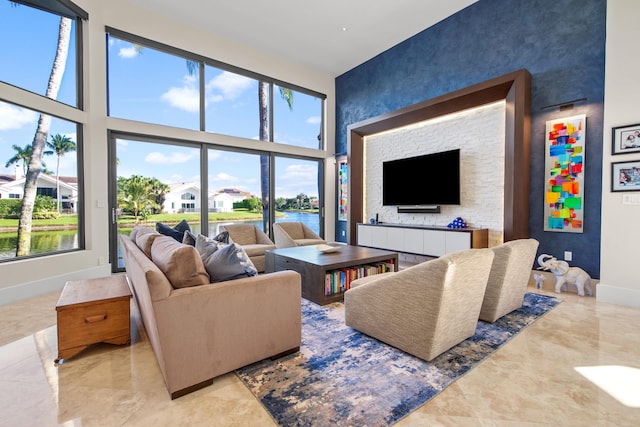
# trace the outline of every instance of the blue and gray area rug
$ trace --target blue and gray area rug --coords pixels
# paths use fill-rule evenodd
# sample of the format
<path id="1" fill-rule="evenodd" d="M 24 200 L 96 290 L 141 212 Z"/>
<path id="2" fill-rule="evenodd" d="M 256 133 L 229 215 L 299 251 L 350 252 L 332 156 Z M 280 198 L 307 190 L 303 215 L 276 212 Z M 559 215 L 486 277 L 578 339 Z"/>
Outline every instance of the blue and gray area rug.
<path id="1" fill-rule="evenodd" d="M 265 360 L 237 370 L 238 376 L 270 413 L 277 423 L 283 426 L 382 426 L 391 425 L 422 405 L 489 356 L 527 326 L 552 309 L 561 301 L 556 298 L 527 292 L 523 307 L 505 316 L 492 324 L 479 322 L 475 335 L 428 363 L 360 333 L 344 324 L 344 310 L 340 304 L 323 307 L 302 299 L 302 344 L 300 352 L 274 361 Z"/>

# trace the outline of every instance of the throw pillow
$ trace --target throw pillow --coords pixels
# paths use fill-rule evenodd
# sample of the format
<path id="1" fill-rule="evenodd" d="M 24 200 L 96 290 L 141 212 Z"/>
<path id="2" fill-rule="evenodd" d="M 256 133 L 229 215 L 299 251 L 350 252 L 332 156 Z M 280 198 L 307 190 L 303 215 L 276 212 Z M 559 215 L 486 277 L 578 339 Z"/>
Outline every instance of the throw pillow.
<path id="1" fill-rule="evenodd" d="M 190 231 L 190 227 L 186 220 L 183 220 L 177 224 L 173 228 L 167 225 L 160 222 L 156 222 L 156 230 L 160 233 L 167 236 L 172 237 L 178 242 L 182 242 L 185 231 Z"/>
<path id="2" fill-rule="evenodd" d="M 135 234 L 135 242 L 138 247 L 144 252 L 147 257 L 151 258 L 151 248 L 154 241 L 157 237 L 161 236 L 161 234 L 151 229 L 144 229 Z"/>
<path id="3" fill-rule="evenodd" d="M 197 233 L 194 233 L 187 229 L 184 234 L 182 241 L 183 244 L 186 244 L 191 246 L 195 246 L 196 244 Z M 228 232 L 224 231 L 216 236 L 210 239 L 204 236 L 201 236 L 206 240 L 212 241 L 214 240 L 223 243 L 233 243 L 229 236 Z"/>
<path id="4" fill-rule="evenodd" d="M 168 236 L 162 236 L 155 239 L 151 248 L 151 259 L 166 276 L 175 289 L 203 285 L 209 283 L 209 278 L 201 259 L 194 247 L 182 244 L 177 242 Z"/>
<path id="5" fill-rule="evenodd" d="M 207 240 L 204 236 L 198 235 L 196 242 L 196 248 L 200 254 L 203 263 L 212 283 L 236 279 L 238 278 L 256 276 L 258 272 L 244 250 L 238 245 L 233 243 L 226 244 L 215 240 Z"/>
<path id="6" fill-rule="evenodd" d="M 185 231 L 183 237 L 182 243 L 186 245 L 193 246 L 195 246 L 196 242 L 196 238 L 197 234 L 193 233 L 190 231 Z"/>

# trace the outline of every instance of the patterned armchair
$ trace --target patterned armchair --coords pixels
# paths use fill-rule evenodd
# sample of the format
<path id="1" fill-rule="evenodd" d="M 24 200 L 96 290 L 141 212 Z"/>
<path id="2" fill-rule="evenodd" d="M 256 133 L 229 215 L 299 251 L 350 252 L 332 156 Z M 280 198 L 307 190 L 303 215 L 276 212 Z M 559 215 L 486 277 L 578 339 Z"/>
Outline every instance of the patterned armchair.
<path id="1" fill-rule="evenodd" d="M 345 318 L 346 324 L 368 335 L 422 359 L 429 361 L 466 339 L 474 335 L 494 255 L 492 249 L 474 249 L 454 253 L 422 263 L 400 271 L 367 277 L 353 281 L 350 289 L 344 294 Z"/>
<path id="2" fill-rule="evenodd" d="M 509 312 L 521 307 L 528 284 L 539 242 L 534 239 L 519 239 L 491 248 L 495 255 L 480 314 L 479 319 L 492 323 Z"/>

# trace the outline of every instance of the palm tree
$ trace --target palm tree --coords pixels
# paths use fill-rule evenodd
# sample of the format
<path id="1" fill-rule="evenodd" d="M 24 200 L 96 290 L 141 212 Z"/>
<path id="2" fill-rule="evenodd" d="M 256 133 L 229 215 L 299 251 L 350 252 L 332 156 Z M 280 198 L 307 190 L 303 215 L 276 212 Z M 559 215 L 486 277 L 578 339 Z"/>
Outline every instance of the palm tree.
<path id="1" fill-rule="evenodd" d="M 26 175 L 27 164 L 31 156 L 32 149 L 32 145 L 27 145 L 23 148 L 18 146 L 14 144 L 12 147 L 16 153 L 14 156 L 9 159 L 5 165 L 8 168 L 10 165 L 15 164 L 22 162 L 23 177 Z"/>
<path id="2" fill-rule="evenodd" d="M 260 80 L 258 89 L 259 103 L 259 118 L 260 122 L 259 137 L 259 141 L 269 141 L 268 98 L 268 83 Z M 260 156 L 261 180 L 261 196 L 263 216 L 263 230 L 268 231 L 269 199 L 269 156 Z M 287 103 L 290 110 L 293 110 L 293 90 L 279 86 L 280 95 Z"/>
<path id="3" fill-rule="evenodd" d="M 46 143 L 46 146 L 51 149 L 53 153 L 57 154 L 56 177 L 56 186 L 57 206 L 57 210 L 60 214 L 61 208 L 59 173 L 60 159 L 63 155 L 67 153 L 76 151 L 76 143 L 72 139 L 67 136 L 64 136 L 60 134 L 55 134 L 57 135 L 52 136 L 50 141 Z"/>
<path id="4" fill-rule="evenodd" d="M 16 153 L 14 156 L 9 159 L 5 165 L 8 168 L 10 165 L 15 164 L 22 162 L 23 175 L 25 177 L 27 169 L 27 165 L 30 159 L 32 151 L 32 145 L 27 145 L 23 148 L 16 145 L 12 145 L 12 147 Z M 53 151 L 45 150 L 42 155 L 49 155 L 53 154 Z M 46 166 L 42 161 L 43 173 L 47 173 Z"/>
<path id="5" fill-rule="evenodd" d="M 42 170 L 42 160 L 51 123 L 51 116 L 44 114 L 40 114 L 36 131 L 32 144 L 32 151 L 26 175 L 18 229 L 16 257 L 29 255 L 31 244 L 32 216 L 37 190 L 38 177 Z M 69 47 L 72 19 L 61 16 L 59 26 L 57 48 L 49 79 L 45 96 L 51 99 L 56 99 L 65 70 Z"/>
<path id="6" fill-rule="evenodd" d="M 169 192 L 169 186 L 160 182 L 155 178 L 149 178 L 138 175 L 133 175 L 129 178 L 119 177 L 117 182 L 118 192 L 118 206 L 134 215 L 137 224 L 140 216 L 145 217 L 153 211 L 161 210 L 165 195 Z"/>

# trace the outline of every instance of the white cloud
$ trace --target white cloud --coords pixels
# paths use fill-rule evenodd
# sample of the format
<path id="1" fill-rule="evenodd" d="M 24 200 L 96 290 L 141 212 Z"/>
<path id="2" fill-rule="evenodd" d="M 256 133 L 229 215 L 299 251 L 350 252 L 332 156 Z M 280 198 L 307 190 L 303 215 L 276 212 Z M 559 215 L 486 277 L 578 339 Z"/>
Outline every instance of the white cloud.
<path id="1" fill-rule="evenodd" d="M 222 156 L 222 152 L 213 150 L 209 150 L 208 155 L 208 160 L 210 161 L 214 161 L 220 159 Z"/>
<path id="2" fill-rule="evenodd" d="M 157 152 L 151 152 L 147 154 L 144 160 L 145 162 L 155 164 L 177 164 L 186 163 L 193 159 L 193 155 L 192 154 L 180 152 L 173 152 L 168 155 L 163 153 Z"/>
<path id="3" fill-rule="evenodd" d="M 209 81 L 206 86 L 207 96 L 207 100 L 213 102 L 219 102 L 223 100 L 232 100 L 238 97 L 255 83 L 255 80 L 250 78 L 224 71 Z"/>
<path id="4" fill-rule="evenodd" d="M 212 182 L 221 183 L 235 183 L 239 181 L 238 178 L 223 172 L 211 176 L 211 180 Z"/>
<path id="5" fill-rule="evenodd" d="M 160 97 L 171 104 L 169 105 L 188 112 L 195 113 L 199 112 L 200 102 L 199 91 L 196 87 L 196 80 L 195 76 L 190 76 L 188 75 L 183 78 L 183 87 L 172 87 Z"/>
<path id="6" fill-rule="evenodd" d="M 38 115 L 36 112 L 23 108 L 0 102 L 0 130 L 12 130 L 19 129 L 28 124 L 35 125 Z"/>
<path id="7" fill-rule="evenodd" d="M 307 118 L 305 122 L 308 124 L 320 124 L 321 122 L 321 117 L 319 116 L 314 116 Z"/>
<path id="8" fill-rule="evenodd" d="M 120 48 L 118 52 L 118 56 L 122 58 L 127 59 L 134 58 L 138 56 L 140 52 L 135 46 L 131 45 L 127 47 Z"/>
<path id="9" fill-rule="evenodd" d="M 175 183 L 184 182 L 182 175 L 175 173 L 177 174 L 172 174 L 168 179 L 167 183 Z"/>

